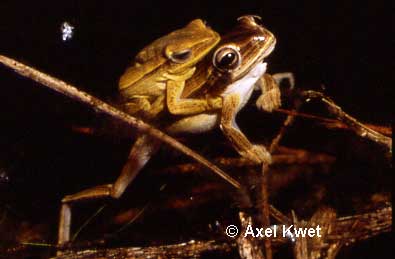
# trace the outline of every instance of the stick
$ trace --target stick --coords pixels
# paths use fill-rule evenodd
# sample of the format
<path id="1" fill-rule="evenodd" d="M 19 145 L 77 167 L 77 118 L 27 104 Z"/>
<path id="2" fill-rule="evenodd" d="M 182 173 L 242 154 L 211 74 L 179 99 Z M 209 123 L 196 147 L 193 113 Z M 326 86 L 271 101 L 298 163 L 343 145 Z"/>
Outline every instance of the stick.
<path id="1" fill-rule="evenodd" d="M 278 108 L 278 109 L 274 110 L 274 112 L 281 113 L 289 115 L 292 115 L 308 119 L 317 120 L 321 123 L 326 127 L 330 129 L 342 129 L 351 130 L 348 125 L 341 121 L 334 119 L 332 119 L 315 115 L 305 113 L 297 111 Z M 366 123 L 362 123 L 366 126 L 382 134 L 387 136 L 391 136 L 392 132 L 392 131 L 391 127 Z"/>
<path id="2" fill-rule="evenodd" d="M 330 164 L 334 163 L 335 159 L 334 157 L 323 153 L 308 152 L 307 150 L 291 148 L 280 146 L 279 145 L 277 154 L 272 155 L 272 165 L 311 165 Z M 257 167 L 257 164 L 242 157 L 238 158 L 220 157 L 213 159 L 213 161 L 222 167 L 227 168 L 240 168 Z M 158 173 L 173 174 L 182 174 L 197 173 L 201 172 L 202 167 L 200 164 L 192 163 L 186 163 L 168 167 Z M 244 173 L 244 170 L 239 172 Z"/>
<path id="3" fill-rule="evenodd" d="M 262 198 L 262 217 L 263 215 L 262 222 L 265 228 L 270 227 L 270 207 L 269 200 L 268 181 L 269 165 L 268 165 L 264 163 L 261 170 L 262 176 L 261 174 L 262 180 L 261 186 Z M 264 241 L 265 250 L 265 254 L 267 259 L 271 259 L 274 257 L 272 256 L 271 239 L 269 238 L 265 238 Z"/>
<path id="4" fill-rule="evenodd" d="M 224 179 L 238 189 L 242 186 L 234 179 L 219 168 L 195 152 L 168 135 L 144 122 L 134 117 L 119 110 L 112 106 L 65 82 L 30 67 L 10 58 L 0 55 L 0 62 L 14 70 L 19 74 L 23 76 L 31 79 L 53 90 L 69 97 L 75 100 L 88 105 L 96 110 L 109 115 L 127 124 L 136 128 L 139 132 L 148 134 L 169 145 L 194 159 Z"/>
<path id="5" fill-rule="evenodd" d="M 300 93 L 302 97 L 308 101 L 315 99 L 320 101 L 325 104 L 329 111 L 337 117 L 341 121 L 344 123 L 360 137 L 369 139 L 374 142 L 386 148 L 388 153 L 392 154 L 392 139 L 366 126 L 353 117 L 342 110 L 340 106 L 336 105 L 330 98 L 319 92 L 310 90 L 308 91 L 304 91 Z"/>

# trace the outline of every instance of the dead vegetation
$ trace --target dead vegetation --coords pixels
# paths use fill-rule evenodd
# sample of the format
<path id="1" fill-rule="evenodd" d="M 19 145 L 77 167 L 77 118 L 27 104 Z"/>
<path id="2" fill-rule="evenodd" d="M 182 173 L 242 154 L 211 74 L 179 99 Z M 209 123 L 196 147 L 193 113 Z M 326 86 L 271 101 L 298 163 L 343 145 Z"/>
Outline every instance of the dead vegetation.
<path id="1" fill-rule="evenodd" d="M 390 167 L 392 153 L 391 128 L 362 123 L 346 113 L 330 99 L 316 92 L 285 93 L 286 98 L 321 102 L 334 118 L 330 119 L 291 110 L 280 110 L 276 112 L 289 114 L 282 128 L 273 137 L 270 147 L 273 157 L 273 164 L 268 167 L 259 168 L 244 159 L 224 157 L 219 157 L 210 161 L 164 133 L 137 119 L 114 108 L 66 83 L 6 57 L 0 55 L 0 62 L 26 77 L 36 81 L 76 100 L 87 104 L 97 111 L 108 114 L 129 126 L 153 136 L 194 159 L 195 163 L 170 165 L 156 173 L 169 177 L 203 173 L 204 166 L 220 175 L 225 171 L 240 180 L 242 187 L 239 191 L 230 191 L 228 186 L 218 180 L 192 187 L 189 191 L 196 198 L 171 197 L 156 206 L 156 211 L 175 210 L 186 210 L 209 203 L 224 202 L 224 193 L 229 193 L 230 199 L 237 204 L 236 222 L 223 220 L 238 226 L 244 230 L 249 223 L 261 227 L 268 227 L 272 225 L 291 225 L 307 227 L 320 225 L 323 230 L 322 237 L 318 238 L 276 238 L 257 239 L 240 236 L 234 239 L 228 237 L 223 233 L 225 222 L 214 236 L 207 235 L 204 240 L 190 240 L 169 244 L 158 244 L 154 239 L 151 245 L 116 248 L 106 247 L 106 237 L 56 248 L 63 252 L 54 258 L 61 259 L 126 258 L 207 258 L 208 256 L 252 259 L 275 258 L 284 250 L 291 248 L 292 252 L 285 252 L 285 256 L 296 258 L 336 258 L 341 249 L 360 241 L 370 239 L 391 230 L 392 222 L 392 205 L 387 188 L 365 190 L 357 185 L 356 172 L 341 176 L 348 169 L 358 165 L 365 156 L 352 162 L 348 160 L 338 163 L 337 153 L 320 152 L 317 146 L 312 150 L 308 149 L 314 141 L 307 134 L 303 136 L 308 145 L 302 148 L 286 147 L 279 144 L 295 120 L 300 117 L 308 119 L 311 124 L 318 124 L 332 132 L 341 132 L 346 137 L 334 139 L 335 144 L 342 147 L 341 142 L 348 138 L 358 136 L 355 150 L 370 156 L 374 155 L 378 157 L 360 174 L 368 172 L 366 177 L 376 185 L 386 179 L 383 173 L 376 174 L 375 170 L 385 173 Z M 143 217 L 144 208 L 124 212 L 113 217 L 117 224 L 131 224 L 138 218 Z M 3 250 L 6 255 L 17 255 L 30 246 L 26 245 L 14 245 Z M 341 179 L 355 185 L 337 187 Z M 28 227 L 25 231 L 30 237 L 34 236 L 35 230 Z M 28 240 L 34 242 L 34 237 Z M 343 192 L 349 189 L 349 193 Z"/>

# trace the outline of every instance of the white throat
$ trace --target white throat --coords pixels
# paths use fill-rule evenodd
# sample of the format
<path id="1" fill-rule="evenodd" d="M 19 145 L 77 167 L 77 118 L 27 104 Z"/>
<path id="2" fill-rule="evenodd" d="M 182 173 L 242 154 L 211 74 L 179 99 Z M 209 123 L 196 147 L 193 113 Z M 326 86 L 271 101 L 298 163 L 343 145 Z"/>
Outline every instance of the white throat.
<path id="1" fill-rule="evenodd" d="M 266 71 L 267 65 L 266 61 L 265 63 L 259 63 L 254 67 L 242 78 L 238 80 L 227 86 L 226 90 L 220 95 L 223 97 L 230 94 L 237 94 L 241 97 L 241 101 L 239 105 L 238 110 L 242 109 L 248 101 L 252 93 L 255 84 L 258 80 Z"/>

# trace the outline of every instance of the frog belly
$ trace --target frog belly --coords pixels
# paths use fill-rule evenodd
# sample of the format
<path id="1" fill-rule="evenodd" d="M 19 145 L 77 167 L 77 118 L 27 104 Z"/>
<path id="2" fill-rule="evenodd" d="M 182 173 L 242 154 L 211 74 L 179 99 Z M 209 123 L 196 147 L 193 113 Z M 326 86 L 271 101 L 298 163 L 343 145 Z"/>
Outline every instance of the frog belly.
<path id="1" fill-rule="evenodd" d="M 209 131 L 216 127 L 219 123 L 219 114 L 200 114 L 184 118 L 170 125 L 166 130 L 166 132 L 172 135 L 176 135 L 180 133 L 191 133 L 195 134 L 202 133 Z"/>

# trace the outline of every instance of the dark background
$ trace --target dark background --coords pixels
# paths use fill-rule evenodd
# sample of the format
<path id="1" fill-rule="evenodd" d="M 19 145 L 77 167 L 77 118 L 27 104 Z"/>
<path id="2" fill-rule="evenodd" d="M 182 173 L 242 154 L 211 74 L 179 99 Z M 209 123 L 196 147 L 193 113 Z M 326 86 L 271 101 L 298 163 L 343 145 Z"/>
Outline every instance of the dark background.
<path id="1" fill-rule="evenodd" d="M 276 35 L 278 44 L 269 61 L 269 73 L 289 71 L 294 72 L 298 88 L 325 89 L 325 93 L 330 96 L 346 111 L 363 121 L 388 126 L 391 122 L 393 95 L 393 82 L 387 79 L 393 72 L 391 52 L 386 52 L 386 42 L 391 34 L 391 26 L 380 14 L 387 9 L 376 1 L 370 5 L 349 1 L 328 4 L 322 1 L 154 1 L 74 1 L 0 1 L 0 53 L 16 59 L 73 84 L 104 100 L 109 100 L 115 95 L 118 78 L 138 51 L 153 40 L 186 24 L 194 18 L 201 18 L 207 21 L 211 27 L 221 33 L 232 27 L 238 17 L 245 14 L 255 14 L 261 16 L 265 26 Z M 111 181 L 115 176 L 107 171 L 119 171 L 130 144 L 115 138 L 85 137 L 70 130 L 73 125 L 88 125 L 102 119 L 89 108 L 74 102 L 15 74 L 6 68 L 0 66 L 0 166 L 9 179 L 0 183 L 0 198 L 3 205 L 11 206 L 19 218 L 37 217 L 36 221 L 53 220 L 55 227 L 59 200 L 63 195 L 82 189 L 73 180 L 77 178 L 87 186 Z M 65 20 L 75 27 L 73 39 L 65 42 L 61 39 L 60 26 Z M 49 214 L 45 217 L 31 213 L 35 210 L 44 210 Z M 381 239 L 376 248 L 382 250 L 384 246 Z M 80 170 L 86 174 L 79 175 Z"/>
<path id="2" fill-rule="evenodd" d="M 380 23 L 384 20 L 382 13 L 387 7 L 378 3 L 365 4 L 348 1 L 328 4 L 323 1 L 244 1 L 236 2 L 214 1 L 113 1 L 115 3 L 91 1 L 73 1 L 48 3 L 21 1 L 2 1 L 1 6 L 2 13 L 0 27 L 2 53 L 27 62 L 79 86 L 105 95 L 113 90 L 118 78 L 137 51 L 153 40 L 185 24 L 195 18 L 203 18 L 217 31 L 224 32 L 233 25 L 236 18 L 244 14 L 257 14 L 263 18 L 263 23 L 277 36 L 278 44 L 271 58 L 270 72 L 290 71 L 294 72 L 299 83 L 306 87 L 316 87 L 321 84 L 325 86 L 329 95 L 335 97 L 337 102 L 348 111 L 367 121 L 385 122 L 389 112 L 390 88 L 385 80 L 391 71 L 390 64 L 391 59 L 385 48 L 389 45 L 391 28 L 390 23 Z M 66 42 L 61 41 L 59 26 L 64 21 L 68 21 L 76 27 L 73 40 Z M 12 87 L 3 87 L 2 93 L 6 94 L 8 89 L 12 95 Z"/>

